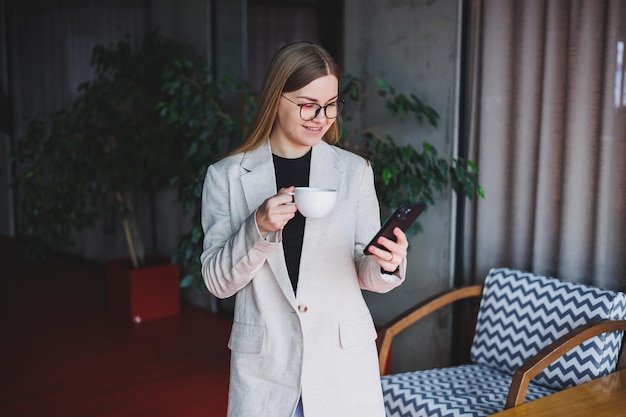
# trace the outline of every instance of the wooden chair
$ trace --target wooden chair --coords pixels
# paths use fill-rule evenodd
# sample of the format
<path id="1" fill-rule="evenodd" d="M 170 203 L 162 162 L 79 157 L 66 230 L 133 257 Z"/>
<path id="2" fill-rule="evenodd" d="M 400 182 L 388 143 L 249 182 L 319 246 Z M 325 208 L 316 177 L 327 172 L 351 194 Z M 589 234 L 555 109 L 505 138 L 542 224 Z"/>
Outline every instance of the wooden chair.
<path id="1" fill-rule="evenodd" d="M 389 355 L 394 336 L 430 313 L 459 300 L 480 296 L 480 304 L 474 337 L 470 352 L 471 364 L 446 368 L 400 373 L 381 376 L 387 417 L 419 417 L 486 416 L 579 384 L 615 371 L 626 326 L 626 294 L 505 268 L 491 270 L 482 285 L 477 285 L 451 290 L 425 300 L 382 327 L 379 340 L 379 364 L 382 375 L 388 367 Z"/>

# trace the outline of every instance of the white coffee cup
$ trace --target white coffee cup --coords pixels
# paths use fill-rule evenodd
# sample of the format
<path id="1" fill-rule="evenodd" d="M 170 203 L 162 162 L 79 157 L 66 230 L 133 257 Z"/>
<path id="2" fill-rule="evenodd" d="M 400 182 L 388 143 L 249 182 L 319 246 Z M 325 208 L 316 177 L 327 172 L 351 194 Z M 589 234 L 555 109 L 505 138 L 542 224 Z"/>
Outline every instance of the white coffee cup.
<path id="1" fill-rule="evenodd" d="M 337 193 L 336 190 L 307 187 L 296 187 L 294 192 L 288 194 L 294 195 L 294 201 L 299 211 L 304 217 L 315 218 L 322 218 L 328 215 L 334 207 L 336 200 Z"/>

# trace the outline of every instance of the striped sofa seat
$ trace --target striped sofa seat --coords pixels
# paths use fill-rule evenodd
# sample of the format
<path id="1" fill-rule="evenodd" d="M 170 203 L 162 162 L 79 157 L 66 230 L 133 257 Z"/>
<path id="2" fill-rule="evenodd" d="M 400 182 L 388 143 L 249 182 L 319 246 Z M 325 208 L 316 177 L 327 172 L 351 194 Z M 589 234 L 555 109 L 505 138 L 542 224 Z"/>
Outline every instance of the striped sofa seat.
<path id="1" fill-rule="evenodd" d="M 472 364 L 454 367 L 389 375 L 381 377 L 387 417 L 475 417 L 486 416 L 503 410 L 514 371 L 537 352 L 572 329 L 593 320 L 602 319 L 626 319 L 626 294 L 510 269 L 491 269 L 485 280 L 471 352 Z M 589 339 L 550 365 L 531 382 L 525 400 L 530 401 L 612 372 L 616 367 L 623 336 L 622 332 L 610 332 Z"/>

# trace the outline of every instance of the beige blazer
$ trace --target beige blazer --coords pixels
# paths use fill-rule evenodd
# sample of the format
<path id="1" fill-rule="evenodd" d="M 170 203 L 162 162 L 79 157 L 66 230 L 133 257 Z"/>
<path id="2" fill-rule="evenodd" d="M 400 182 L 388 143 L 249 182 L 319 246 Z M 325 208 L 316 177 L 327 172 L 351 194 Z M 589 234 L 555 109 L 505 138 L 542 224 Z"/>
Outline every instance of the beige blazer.
<path id="1" fill-rule="evenodd" d="M 335 211 L 323 219 L 306 219 L 297 296 L 293 292 L 286 267 L 280 232 L 275 232 L 263 240 L 256 225 L 254 212 L 264 200 L 276 193 L 274 166 L 269 141 L 256 150 L 228 157 L 208 167 L 202 198 L 202 223 L 205 235 L 201 258 L 203 279 L 210 292 L 220 298 L 236 295 L 233 327 L 228 345 L 231 350 L 231 369 L 228 417 L 291 417 L 302 395 L 305 417 L 385 417 L 377 360 L 375 326 L 360 290 L 386 292 L 403 283 L 406 267 L 404 263 L 396 275 L 381 275 L 379 265 L 369 256 L 364 256 L 361 252 L 380 226 L 379 207 L 375 191 L 371 166 L 361 157 L 323 142 L 312 148 L 310 186 L 337 189 L 338 195 Z"/>

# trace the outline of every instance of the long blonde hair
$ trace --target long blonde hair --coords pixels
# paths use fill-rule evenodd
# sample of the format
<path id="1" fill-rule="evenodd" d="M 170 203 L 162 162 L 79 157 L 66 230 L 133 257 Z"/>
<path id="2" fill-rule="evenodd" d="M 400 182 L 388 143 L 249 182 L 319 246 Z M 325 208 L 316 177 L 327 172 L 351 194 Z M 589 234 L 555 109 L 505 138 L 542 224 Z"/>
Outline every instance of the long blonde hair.
<path id="1" fill-rule="evenodd" d="M 341 71 L 333 58 L 325 49 L 318 45 L 310 42 L 295 42 L 284 46 L 276 52 L 269 65 L 257 101 L 255 112 L 249 129 L 242 144 L 230 154 L 234 154 L 251 150 L 258 148 L 268 138 L 276 118 L 280 98 L 282 93 L 295 91 L 307 85 L 318 78 L 328 75 L 334 75 L 340 83 L 341 79 Z M 324 135 L 323 140 L 331 144 L 336 144 L 339 139 L 338 119 Z"/>

